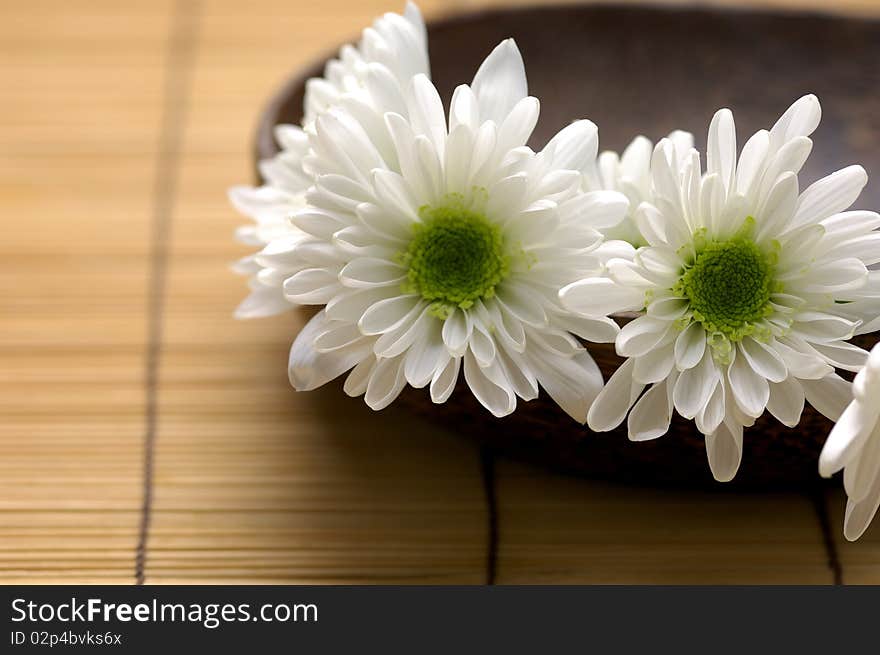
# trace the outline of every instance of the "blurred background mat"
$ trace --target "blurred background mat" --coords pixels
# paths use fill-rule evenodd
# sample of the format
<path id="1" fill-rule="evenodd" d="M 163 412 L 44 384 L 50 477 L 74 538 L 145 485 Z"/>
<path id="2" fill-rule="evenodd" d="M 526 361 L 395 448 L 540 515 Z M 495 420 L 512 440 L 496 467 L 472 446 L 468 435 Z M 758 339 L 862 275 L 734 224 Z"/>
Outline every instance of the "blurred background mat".
<path id="1" fill-rule="evenodd" d="M 352 38 L 378 14 L 403 6 L 398 0 L 263 0 L 153 0 L 149 2 L 0 0 L 0 89 L 0 203 L 3 225 L 0 247 L 0 583 L 834 583 L 880 583 L 880 528 L 876 524 L 857 545 L 841 543 L 842 495 L 698 493 L 626 487 L 560 477 L 501 459 L 393 407 L 377 415 L 333 386 L 308 394 L 294 394 L 285 373 L 289 343 L 306 318 L 300 313 L 253 322 L 235 322 L 230 313 L 246 291 L 227 265 L 245 252 L 231 240 L 234 227 L 244 221 L 226 203 L 225 188 L 250 179 L 252 135 L 261 106 L 287 75 Z M 880 18 L 877 0 L 750 0 L 738 6 L 819 9 Z M 422 1 L 427 18 L 496 3 Z"/>

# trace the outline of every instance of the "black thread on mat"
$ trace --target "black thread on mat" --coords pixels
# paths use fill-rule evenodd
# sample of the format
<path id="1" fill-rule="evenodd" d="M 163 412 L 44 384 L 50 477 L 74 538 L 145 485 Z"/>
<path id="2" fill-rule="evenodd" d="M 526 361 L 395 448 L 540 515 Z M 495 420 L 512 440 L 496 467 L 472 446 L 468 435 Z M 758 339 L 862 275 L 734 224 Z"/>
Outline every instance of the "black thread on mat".
<path id="1" fill-rule="evenodd" d="M 838 555 L 836 543 L 833 534 L 828 505 L 827 486 L 823 484 L 817 484 L 810 494 L 819 523 L 828 560 L 828 565 L 832 572 L 834 585 L 843 585 L 843 579 L 842 566 Z"/>
<path id="2" fill-rule="evenodd" d="M 140 525 L 135 554 L 135 582 L 140 585 L 144 583 L 147 545 L 151 520 L 153 492 L 154 454 L 158 421 L 158 381 L 163 331 L 168 256 L 173 206 L 178 182 L 180 151 L 188 105 L 189 90 L 195 53 L 198 4 L 195 0 L 175 0 L 166 54 L 158 148 L 152 198 L 150 259 L 147 296 L 147 345 L 145 355 L 145 422 L 143 464 L 143 486 Z"/>
<path id="3" fill-rule="evenodd" d="M 491 585 L 495 584 L 497 565 L 498 541 L 498 516 L 495 474 L 495 452 L 490 448 L 484 445 L 480 450 L 481 472 L 487 506 L 487 548 L 486 571 L 486 584 Z"/>

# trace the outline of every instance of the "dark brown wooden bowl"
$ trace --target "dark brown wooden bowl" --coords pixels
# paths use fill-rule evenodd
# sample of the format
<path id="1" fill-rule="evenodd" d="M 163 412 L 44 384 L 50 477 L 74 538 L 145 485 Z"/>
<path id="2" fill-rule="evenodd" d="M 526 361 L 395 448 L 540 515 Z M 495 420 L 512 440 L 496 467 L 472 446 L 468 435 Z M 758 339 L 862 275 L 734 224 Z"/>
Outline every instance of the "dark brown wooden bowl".
<path id="1" fill-rule="evenodd" d="M 657 140 L 677 127 L 694 132 L 700 149 L 713 111 L 725 105 L 734 109 L 741 142 L 757 129 L 769 127 L 794 99 L 809 91 L 819 95 L 824 113 L 811 157 L 801 176 L 803 187 L 824 174 L 858 161 L 870 172 L 880 175 L 880 22 L 803 14 L 708 10 L 568 6 L 564 7 L 489 10 L 438 21 L 428 25 L 433 79 L 447 103 L 456 84 L 469 81 L 485 55 L 503 38 L 514 36 L 524 56 L 532 94 L 542 99 L 541 119 L 531 143 L 538 148 L 556 131 L 574 119 L 588 117 L 599 125 L 601 147 L 620 150 L 639 132 Z M 482 409 L 462 384 L 444 406 L 433 406 L 425 390 L 407 390 L 399 401 L 426 417 L 502 452 L 568 472 L 628 482 L 697 485 L 711 484 L 703 439 L 690 422 L 676 418 L 668 435 L 653 442 L 633 444 L 627 440 L 624 428 L 598 435 L 570 420 L 546 396 L 520 405 L 514 415 L 497 420 Z M 803 488 L 817 482 L 817 457 L 831 424 L 808 406 L 797 429 L 788 429 L 766 416 L 747 432 L 742 466 L 734 484 L 738 488 Z M 272 135 L 273 125 L 300 121 L 305 79 L 322 73 L 324 61 L 296 74 L 271 101 L 260 119 L 254 158 L 270 157 L 278 150 Z M 589 347 L 607 379 L 620 362 L 611 345 Z M 871 182 L 857 204 L 863 208 L 880 208 L 880 180 Z M 877 340 L 871 334 L 858 340 L 867 348 Z"/>

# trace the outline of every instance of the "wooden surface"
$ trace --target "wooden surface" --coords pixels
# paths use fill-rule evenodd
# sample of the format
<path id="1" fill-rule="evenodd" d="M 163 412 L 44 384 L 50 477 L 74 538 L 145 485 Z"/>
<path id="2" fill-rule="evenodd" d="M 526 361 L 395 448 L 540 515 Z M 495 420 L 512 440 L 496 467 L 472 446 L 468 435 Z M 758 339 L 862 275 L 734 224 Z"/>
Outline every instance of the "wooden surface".
<path id="1" fill-rule="evenodd" d="M 248 179 L 250 142 L 259 107 L 290 71 L 313 60 L 396 3 L 374 0 L 309 3 L 271 0 L 254 7 L 236 0 L 117 2 L 110 0 L 4 2 L 0 30 L 0 197 L 3 225 L 0 258 L 0 582 L 295 582 L 585 582 L 880 582 L 880 528 L 875 525 L 857 545 L 840 544 L 842 497 L 670 492 L 565 479 L 511 462 L 483 457 L 473 445 L 395 409 L 374 414 L 334 386 L 309 394 L 294 394 L 285 373 L 287 347 L 303 320 L 302 315 L 235 323 L 230 312 L 245 291 L 226 266 L 244 252 L 230 237 L 240 219 L 225 201 L 226 186 Z M 872 0 L 848 0 L 839 7 L 862 14 L 880 10 Z M 423 2 L 429 16 L 475 3 Z M 823 538 L 822 521 L 829 512 L 831 543 Z"/>

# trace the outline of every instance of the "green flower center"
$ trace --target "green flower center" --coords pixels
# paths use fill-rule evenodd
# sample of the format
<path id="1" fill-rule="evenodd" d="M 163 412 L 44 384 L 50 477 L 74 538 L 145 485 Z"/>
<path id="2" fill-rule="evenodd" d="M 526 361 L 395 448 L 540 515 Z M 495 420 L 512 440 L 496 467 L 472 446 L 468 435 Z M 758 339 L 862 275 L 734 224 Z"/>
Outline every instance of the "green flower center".
<path id="1" fill-rule="evenodd" d="M 740 341 L 746 336 L 756 333 L 762 320 L 773 312 L 769 297 L 780 288 L 775 281 L 776 256 L 774 252 L 766 253 L 747 236 L 737 236 L 727 241 L 710 241 L 699 243 L 692 262 L 685 266 L 682 276 L 673 291 L 678 295 L 688 299 L 693 320 L 700 322 L 710 335 L 723 337 L 732 342 Z"/>
<path id="2" fill-rule="evenodd" d="M 442 205 L 421 207 L 419 211 L 421 222 L 413 225 L 414 236 L 401 258 L 408 271 L 403 291 L 418 294 L 433 304 L 431 312 L 444 319 L 455 307 L 470 308 L 476 300 L 494 297 L 496 286 L 506 277 L 510 268 L 510 258 L 506 253 L 504 240 L 500 226 L 488 220 L 486 215 L 457 195 L 450 195 Z"/>

